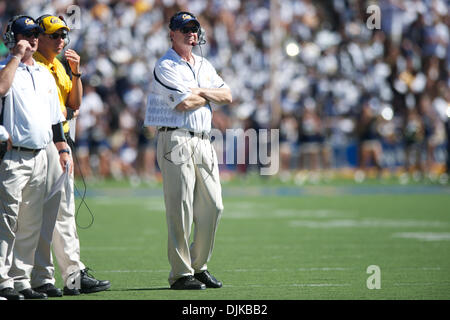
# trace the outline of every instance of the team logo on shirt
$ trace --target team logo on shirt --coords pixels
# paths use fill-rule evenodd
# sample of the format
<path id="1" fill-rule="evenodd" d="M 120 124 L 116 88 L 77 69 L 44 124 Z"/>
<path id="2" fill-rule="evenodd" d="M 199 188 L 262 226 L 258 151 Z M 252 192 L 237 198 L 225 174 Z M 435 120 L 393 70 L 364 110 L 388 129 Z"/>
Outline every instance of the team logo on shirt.
<path id="1" fill-rule="evenodd" d="M 175 99 L 174 98 L 172 94 L 171 95 L 170 93 L 169 98 L 173 103 Z"/>

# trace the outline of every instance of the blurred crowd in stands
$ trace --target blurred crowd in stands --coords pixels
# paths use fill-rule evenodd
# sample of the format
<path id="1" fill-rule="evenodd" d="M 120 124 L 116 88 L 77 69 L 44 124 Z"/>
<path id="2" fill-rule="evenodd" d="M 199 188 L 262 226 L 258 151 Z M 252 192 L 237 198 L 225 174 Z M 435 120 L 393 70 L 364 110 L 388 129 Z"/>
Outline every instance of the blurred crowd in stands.
<path id="1" fill-rule="evenodd" d="M 196 13 L 207 35 L 207 43 L 195 52 L 208 58 L 233 90 L 233 104 L 215 111 L 213 125 L 224 132 L 228 128 L 280 128 L 280 175 L 286 175 L 301 170 L 320 172 L 356 167 L 362 179 L 369 172 L 407 172 L 418 175 L 443 174 L 448 167 L 448 140 L 450 123 L 450 14 L 448 0 L 388 0 L 372 1 L 338 0 L 161 0 L 96 1 L 40 0 L 0 1 L 0 14 L 3 31 L 9 19 L 16 14 L 26 14 L 37 17 L 45 13 L 64 15 L 72 28 L 69 47 L 81 54 L 84 94 L 76 131 L 77 156 L 83 175 L 87 177 L 145 180 L 153 180 L 158 172 L 155 160 L 155 128 L 143 128 L 147 92 L 155 63 L 169 47 L 168 22 L 171 15 L 180 10 Z M 380 28 L 371 29 L 368 20 L 375 17 L 366 9 L 374 3 L 380 10 Z M 222 172 L 247 172 L 250 166 L 223 165 Z M 281 47 L 281 57 L 273 67 L 273 54 Z M 7 50 L 3 46 L 0 53 L 5 56 Z"/>

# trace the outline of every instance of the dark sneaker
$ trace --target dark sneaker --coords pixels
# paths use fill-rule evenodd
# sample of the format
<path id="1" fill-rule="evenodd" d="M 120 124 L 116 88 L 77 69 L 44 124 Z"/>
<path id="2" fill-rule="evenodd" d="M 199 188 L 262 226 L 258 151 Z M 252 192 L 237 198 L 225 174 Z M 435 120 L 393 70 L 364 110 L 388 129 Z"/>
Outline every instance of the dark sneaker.
<path id="1" fill-rule="evenodd" d="M 50 283 L 48 283 L 41 286 L 32 289 L 35 291 L 40 293 L 44 293 L 49 297 L 62 297 L 63 295 L 63 293 L 61 289 L 57 288 L 52 284 Z"/>
<path id="2" fill-rule="evenodd" d="M 220 288 L 222 287 L 222 283 L 223 282 L 219 281 L 206 270 L 202 272 L 194 274 L 194 277 L 198 280 L 205 284 L 207 288 Z"/>
<path id="3" fill-rule="evenodd" d="M 17 292 L 15 289 L 11 288 L 5 288 L 0 290 L 0 297 L 2 297 L 8 300 L 24 300 L 24 295 Z"/>
<path id="4" fill-rule="evenodd" d="M 80 288 L 69 289 L 68 287 L 64 287 L 64 295 L 78 295 L 81 293 L 85 294 L 89 293 L 93 293 L 102 291 L 110 289 L 111 283 L 107 280 L 99 280 L 95 279 L 92 275 L 88 273 L 89 267 L 85 269 L 80 271 Z"/>
<path id="5" fill-rule="evenodd" d="M 206 289 L 206 285 L 194 278 L 194 276 L 190 275 L 191 276 L 187 276 L 179 278 L 176 282 L 171 285 L 171 289 L 178 290 L 202 290 Z"/>
<path id="6" fill-rule="evenodd" d="M 69 289 L 66 285 L 63 289 L 63 295 L 66 296 L 74 296 L 79 295 L 81 294 L 80 290 L 76 289 L 77 288 Z"/>
<path id="7" fill-rule="evenodd" d="M 18 292 L 23 295 L 25 299 L 47 299 L 47 295 L 44 293 L 37 292 L 30 288 L 28 288 Z"/>

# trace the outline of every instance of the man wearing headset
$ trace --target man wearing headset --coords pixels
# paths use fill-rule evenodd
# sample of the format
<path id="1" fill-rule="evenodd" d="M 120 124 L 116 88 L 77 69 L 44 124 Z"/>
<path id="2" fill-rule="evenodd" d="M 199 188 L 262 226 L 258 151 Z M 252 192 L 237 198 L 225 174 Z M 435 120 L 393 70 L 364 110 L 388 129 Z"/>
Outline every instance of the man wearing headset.
<path id="1" fill-rule="evenodd" d="M 73 174 L 69 176 L 70 191 L 63 188 L 44 203 L 44 216 L 39 243 L 36 252 L 31 284 L 35 291 L 45 293 L 50 297 L 61 297 L 63 293 L 60 289 L 55 287 L 54 268 L 51 251 L 51 245 L 61 271 L 64 287 L 64 295 L 78 295 L 82 293 L 89 293 L 102 291 L 111 288 L 108 280 L 101 281 L 88 274 L 88 270 L 80 259 L 80 244 L 76 228 L 75 216 L 74 187 L 74 179 Z M 82 98 L 82 85 L 80 67 L 80 56 L 73 50 L 69 49 L 65 50 L 64 55 L 70 68 L 71 78 L 67 73 L 63 65 L 57 58 L 69 41 L 69 28 L 61 17 L 49 15 L 43 15 L 37 19 L 37 23 L 44 31 L 39 37 L 38 51 L 33 55 L 35 60 L 50 71 L 56 83 L 61 110 L 67 119 L 72 119 L 78 112 Z M 47 194 L 51 192 L 54 185 L 62 173 L 61 169 L 57 164 L 57 150 L 50 144 L 46 149 L 48 159 Z M 63 125 L 64 133 L 73 154 L 73 141 L 69 133 L 69 124 L 66 120 Z M 72 281 L 74 272 L 79 274 L 79 288 L 71 285 L 67 286 L 68 281 Z M 68 204 L 67 201 L 66 192 L 71 192 Z"/>
<path id="2" fill-rule="evenodd" d="M 43 207 L 47 169 L 47 156 L 43 149 L 54 142 L 58 151 L 61 170 L 72 170 L 71 159 L 62 129 L 62 123 L 65 119 L 60 109 L 56 85 L 50 73 L 34 61 L 33 54 L 38 48 L 38 37 L 42 30 L 30 16 L 16 16 L 9 21 L 4 38 L 5 45 L 10 49 L 10 55 L 0 63 L 0 95 L 2 102 L 0 111 L 2 123 L 12 141 L 0 164 L 0 297 L 13 300 L 28 299 L 45 299 L 48 295 L 31 290 L 30 278 L 34 262 L 34 255 L 38 242 L 43 216 Z"/>
<path id="3" fill-rule="evenodd" d="M 220 180 L 216 153 L 209 140 L 209 133 L 211 129 L 212 114 L 211 103 L 218 105 L 229 104 L 232 100 L 231 91 L 208 60 L 192 53 L 192 48 L 200 43 L 199 35 L 202 31 L 199 22 L 194 15 L 188 12 L 178 12 L 171 19 L 169 24 L 172 47 L 157 63 L 154 70 L 153 88 L 169 107 L 167 118 L 183 115 L 178 127 L 158 126 L 157 160 L 162 173 L 168 232 L 168 256 L 171 267 L 169 282 L 171 289 L 185 290 L 190 289 L 220 288 L 223 284 L 208 272 L 207 265 L 212 253 L 217 225 L 223 209 Z M 195 224 L 193 242 L 189 245 L 192 222 Z M 180 160 L 179 152 L 182 148 L 188 156 Z"/>

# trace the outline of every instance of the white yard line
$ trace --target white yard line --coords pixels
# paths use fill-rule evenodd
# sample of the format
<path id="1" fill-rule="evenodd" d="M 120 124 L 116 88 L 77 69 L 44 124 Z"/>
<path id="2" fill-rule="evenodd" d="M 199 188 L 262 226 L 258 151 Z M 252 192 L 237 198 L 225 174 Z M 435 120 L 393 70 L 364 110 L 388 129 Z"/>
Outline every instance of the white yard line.
<path id="1" fill-rule="evenodd" d="M 436 232 L 405 232 L 401 233 L 396 233 L 391 236 L 395 238 L 413 239 L 423 241 L 449 241 L 450 239 L 450 233 L 440 232 L 442 233 Z"/>
<path id="2" fill-rule="evenodd" d="M 338 284 L 326 283 L 294 283 L 292 284 L 274 284 L 270 285 L 266 284 L 254 284 L 232 285 L 224 285 L 227 287 L 248 287 L 257 288 L 261 287 L 265 288 L 270 287 L 270 288 L 285 287 L 348 287 L 352 285 L 349 283 Z"/>
<path id="3" fill-rule="evenodd" d="M 109 273 L 167 273 L 170 271 L 168 270 L 108 270 L 100 271 L 96 270 L 96 272 Z"/>
<path id="4" fill-rule="evenodd" d="M 310 268 L 301 268 L 291 269 L 287 268 L 281 269 L 282 268 L 262 269 L 226 269 L 221 272 L 229 272 L 233 273 L 246 272 L 294 272 L 298 271 L 302 272 L 317 271 L 344 271 L 357 270 L 361 268 L 335 267 L 312 267 Z M 162 270 L 143 269 L 137 270 L 130 270 L 124 269 L 126 270 L 95 270 L 99 272 L 110 273 L 153 273 L 168 272 L 168 269 Z M 432 270 L 439 271 L 444 270 L 447 268 L 435 267 L 398 267 L 389 269 L 393 269 L 397 270 L 401 269 L 414 270 L 421 270 L 428 271 Z M 365 269 L 361 269 L 361 273 L 365 271 Z"/>
<path id="5" fill-rule="evenodd" d="M 317 221 L 315 220 L 293 220 L 289 222 L 289 226 L 294 227 L 321 228 L 363 228 L 367 227 L 372 228 L 401 228 L 420 227 L 441 228 L 448 227 L 448 222 L 438 221 L 408 220 L 379 219 L 370 218 L 364 219 L 338 219 Z"/>

